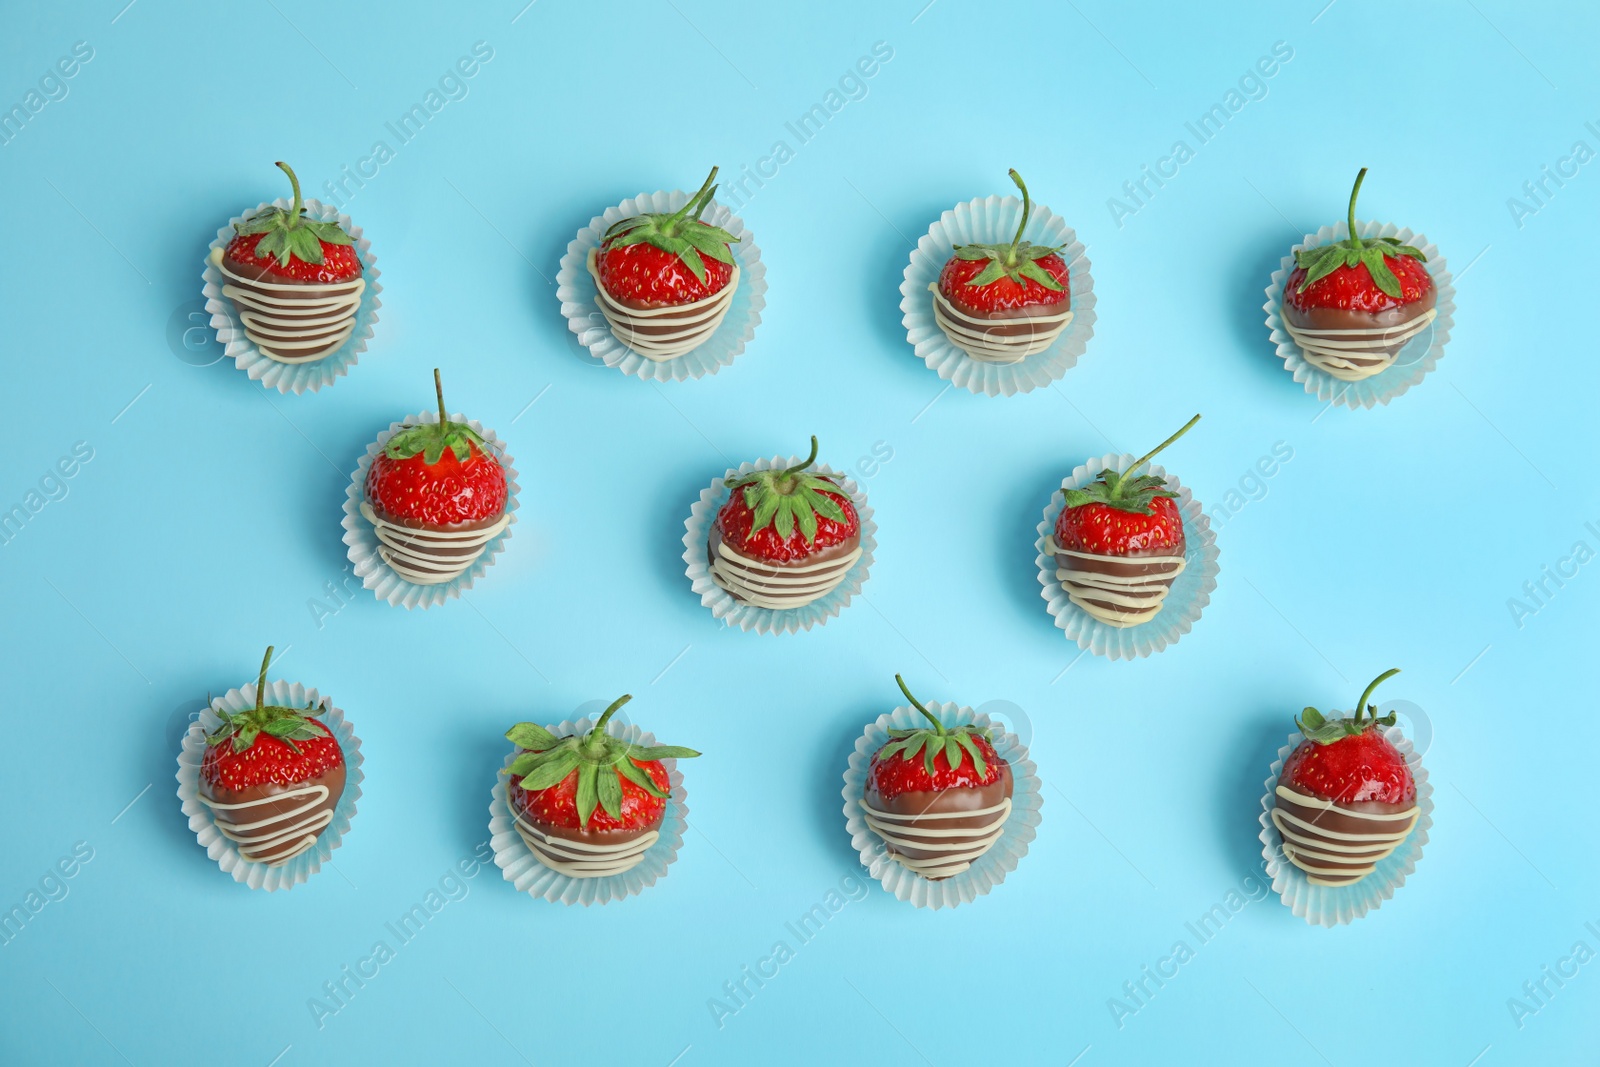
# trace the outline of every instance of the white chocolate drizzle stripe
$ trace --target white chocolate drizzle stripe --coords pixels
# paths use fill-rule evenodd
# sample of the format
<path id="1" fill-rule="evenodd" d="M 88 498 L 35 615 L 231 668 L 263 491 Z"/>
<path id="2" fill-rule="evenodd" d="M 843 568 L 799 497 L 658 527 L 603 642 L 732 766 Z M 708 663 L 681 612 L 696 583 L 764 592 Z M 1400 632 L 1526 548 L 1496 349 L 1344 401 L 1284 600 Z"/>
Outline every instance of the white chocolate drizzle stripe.
<path id="1" fill-rule="evenodd" d="M 1386 328 L 1330 329 L 1322 330 L 1300 329 L 1283 320 L 1286 332 L 1301 349 L 1307 361 L 1337 379 L 1345 381 L 1359 381 L 1377 374 L 1391 365 L 1400 348 L 1424 331 L 1437 318 L 1437 309 L 1433 308 L 1414 319 Z"/>
<path id="2" fill-rule="evenodd" d="M 596 303 L 617 337 L 621 342 L 648 359 L 659 362 L 678 357 L 704 344 L 721 324 L 730 307 L 741 276 L 739 265 L 735 261 L 729 281 L 720 291 L 699 301 L 659 308 L 638 309 L 625 307 L 610 297 L 599 278 L 597 247 L 589 251 L 586 264 L 597 288 Z"/>
<path id="3" fill-rule="evenodd" d="M 606 844 L 577 841 L 550 835 L 531 824 L 513 808 L 515 827 L 525 843 L 541 863 L 559 873 L 575 878 L 605 877 L 625 872 L 640 863 L 648 850 L 659 838 L 659 832 L 654 830 L 619 843 Z"/>
<path id="4" fill-rule="evenodd" d="M 1306 873 L 1310 884 L 1332 886 L 1351 884 L 1367 876 L 1409 836 L 1421 814 L 1419 807 L 1391 813 L 1358 811 L 1292 790 L 1279 783 L 1275 791 L 1276 795 L 1289 803 L 1358 820 L 1369 821 L 1386 828 L 1381 832 L 1365 833 L 1340 832 L 1324 828 L 1279 807 L 1272 809 L 1271 818 L 1283 839 L 1283 853 L 1290 861 Z"/>
<path id="5" fill-rule="evenodd" d="M 486 545 L 502 532 L 510 522 L 510 512 L 504 512 L 495 523 L 481 529 L 467 530 L 424 530 L 392 523 L 378 515 L 368 501 L 360 504 L 360 512 L 373 526 L 380 544 L 379 555 L 399 576 L 414 584 L 423 585 L 440 584 L 451 580 L 468 570 L 479 557 Z M 460 554 L 462 548 L 477 550 Z M 451 553 L 438 551 L 445 548 L 455 550 Z"/>
<path id="6" fill-rule="evenodd" d="M 713 532 L 711 544 L 713 556 L 710 571 L 714 581 L 753 606 L 779 610 L 804 606 L 826 595 L 839 585 L 862 554 L 860 544 L 845 555 L 818 563 L 786 565 L 752 559 L 730 548 Z M 773 570 L 784 572 L 775 578 L 758 572 Z"/>
<path id="7" fill-rule="evenodd" d="M 311 284 L 276 283 L 245 278 L 230 269 L 220 249 L 215 249 L 210 257 L 225 279 L 221 293 L 235 304 L 246 336 L 264 355 L 280 363 L 315 362 L 335 352 L 354 331 L 357 313 L 367 281 L 362 276 L 343 283 Z M 291 293 L 300 295 L 300 299 L 290 298 Z"/>
<path id="8" fill-rule="evenodd" d="M 994 363 L 1014 363 L 1048 349 L 1073 320 L 1074 314 L 1065 301 L 1050 311 L 1039 314 L 997 319 L 978 318 L 960 310 L 939 289 L 937 283 L 930 283 L 929 288 L 934 297 L 934 319 L 951 342 L 976 360 Z M 1031 326 L 1027 333 L 1004 335 L 993 333 L 997 326 Z"/>
<path id="9" fill-rule="evenodd" d="M 1159 567 L 1158 571 L 1141 575 L 1114 575 L 1058 567 L 1056 574 L 1071 601 L 1093 618 L 1113 627 L 1124 628 L 1149 621 L 1161 611 L 1173 581 L 1186 569 L 1187 561 L 1183 555 L 1126 557 L 1104 555 L 1060 548 L 1051 534 L 1045 541 L 1046 552 L 1054 557 L 1063 554 L 1076 558 L 1107 561 L 1118 564 Z"/>
<path id="10" fill-rule="evenodd" d="M 235 804 L 219 802 L 200 793 L 198 798 L 212 810 L 217 829 L 228 839 L 236 843 L 245 859 L 275 867 L 281 866 L 313 847 L 322 829 L 332 822 L 334 811 L 330 808 L 309 817 L 302 818 L 323 804 L 331 794 L 326 786 L 319 784 L 290 790 L 259 799 Z M 301 797 L 310 798 L 303 804 L 254 822 L 238 823 L 224 817 L 224 813 L 238 812 Z M 272 828 L 265 833 L 250 832 Z"/>
<path id="11" fill-rule="evenodd" d="M 893 848 L 911 849 L 942 854 L 934 857 L 918 859 L 891 850 L 892 858 L 912 872 L 928 878 L 949 877 L 969 869 L 972 863 L 986 853 L 1003 834 L 1004 825 L 1012 809 L 1011 798 L 1004 798 L 1000 804 L 974 810 L 913 814 L 893 813 L 873 808 L 863 799 L 861 804 L 867 826 Z M 923 824 L 943 820 L 979 818 L 994 815 L 990 821 L 979 826 L 968 828 L 941 829 Z"/>

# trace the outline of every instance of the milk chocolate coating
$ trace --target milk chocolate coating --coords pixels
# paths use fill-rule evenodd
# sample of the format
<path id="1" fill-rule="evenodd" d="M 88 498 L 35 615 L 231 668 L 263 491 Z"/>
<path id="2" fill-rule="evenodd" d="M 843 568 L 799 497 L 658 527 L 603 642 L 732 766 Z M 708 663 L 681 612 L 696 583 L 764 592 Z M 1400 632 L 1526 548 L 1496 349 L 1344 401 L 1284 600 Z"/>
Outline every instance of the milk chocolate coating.
<path id="1" fill-rule="evenodd" d="M 498 512 L 484 519 L 450 524 L 437 524 L 389 515 L 377 502 L 368 500 L 375 514 L 387 522 L 399 526 L 424 532 L 462 532 L 486 529 L 498 523 L 504 514 L 504 507 Z M 428 554 L 437 557 L 475 557 L 483 551 L 484 545 L 454 544 L 448 541 L 428 539 L 425 543 L 419 540 L 418 547 L 425 547 Z"/>
<path id="2" fill-rule="evenodd" d="M 792 566 L 825 563 L 845 556 L 856 549 L 861 541 L 859 528 L 842 542 L 816 549 L 805 557 L 790 564 L 760 560 L 750 555 L 740 541 L 725 535 L 719 517 L 713 524 L 708 537 L 707 552 L 708 567 L 716 562 L 714 543 L 720 541 L 734 551 L 755 561 L 747 568 L 753 578 L 770 578 L 786 576 Z M 736 590 L 724 588 L 737 600 L 743 603 L 744 599 Z"/>
<path id="3" fill-rule="evenodd" d="M 1382 331 L 1404 325 L 1435 307 L 1437 302 L 1437 288 L 1430 284 L 1420 299 L 1414 302 L 1373 312 L 1359 310 L 1315 307 L 1302 309 L 1285 300 L 1282 306 L 1283 319 L 1298 330 L 1359 330 Z"/>
<path id="4" fill-rule="evenodd" d="M 1014 782 L 1009 762 L 998 760 L 999 772 L 992 783 L 976 786 L 960 786 L 938 791 L 908 791 L 886 800 L 878 790 L 875 777 L 869 773 L 862 798 L 868 806 L 877 810 L 900 815 L 944 814 L 990 808 L 1013 796 Z M 992 812 L 983 816 L 929 820 L 932 828 L 943 830 L 975 830 L 971 838 L 952 837 L 943 839 L 943 844 L 975 843 L 984 837 L 986 828 L 991 830 L 995 816 Z M 947 854 L 905 846 L 897 846 L 885 840 L 888 852 L 916 860 L 941 859 Z M 908 833 L 920 825 L 920 820 L 911 819 L 902 824 Z"/>
<path id="5" fill-rule="evenodd" d="M 1400 844 L 1376 843 L 1360 851 L 1347 851 L 1356 843 L 1316 832 L 1325 831 L 1329 834 L 1394 834 L 1402 824 L 1394 821 L 1363 818 L 1361 813 L 1398 814 L 1414 811 L 1417 807 L 1415 801 L 1394 803 L 1382 801 L 1364 801 L 1340 804 L 1341 811 L 1300 804 L 1277 794 L 1276 807 L 1314 826 L 1317 830 L 1295 829 L 1306 839 L 1302 847 L 1316 848 L 1320 845 L 1336 845 L 1336 849 L 1317 849 L 1327 854 L 1346 856 L 1349 860 L 1307 859 L 1308 863 L 1329 872 L 1351 871 L 1349 882 L 1358 881 L 1368 868 L 1394 851 Z M 1311 796 L 1285 781 L 1284 788 L 1301 795 Z M 1336 873 L 1320 875 L 1330 881 L 1344 884 Z"/>
<path id="6" fill-rule="evenodd" d="M 257 801 L 266 801 L 260 805 L 241 810 L 226 810 L 215 813 L 219 819 L 244 824 L 250 824 L 282 818 L 307 802 L 305 796 L 276 800 L 269 799 L 288 792 L 322 785 L 328 789 L 328 796 L 321 803 L 292 818 L 295 823 L 308 822 L 336 808 L 346 783 L 347 765 L 342 762 L 322 775 L 290 786 L 266 783 L 237 791 L 210 784 L 202 775 L 199 788 L 204 796 L 220 804 L 250 804 Z M 248 832 L 254 834 L 271 833 L 273 827 L 263 827 Z M 250 846 L 241 846 L 241 852 L 256 851 Z M 316 832 L 319 838 L 326 827 Z"/>
<path id="7" fill-rule="evenodd" d="M 615 847 L 643 836 L 648 833 L 659 829 L 664 820 L 665 809 L 650 823 L 640 828 L 599 830 L 568 827 L 544 823 L 524 807 L 521 797 L 526 791 L 514 786 L 510 789 L 515 794 L 512 805 L 517 815 L 524 821 L 550 837 L 598 846 Z"/>
<path id="8" fill-rule="evenodd" d="M 1121 557 L 1100 556 L 1085 558 L 1060 551 L 1055 556 L 1059 567 L 1064 570 L 1121 577 L 1151 577 L 1150 585 L 1169 590 L 1178 575 L 1159 577 L 1171 568 L 1170 564 L 1136 562 L 1142 556 L 1180 556 L 1184 554 L 1184 544 L 1180 528 L 1180 539 L 1177 545 L 1157 549 L 1137 551 Z M 1131 608 L 1098 599 L 1087 593 L 1080 593 L 1083 599 L 1110 612 L 1128 612 Z M 1136 595 L 1133 589 L 1124 588 L 1120 591 L 1129 596 Z M 1152 589 L 1144 599 L 1155 599 L 1156 593 Z"/>

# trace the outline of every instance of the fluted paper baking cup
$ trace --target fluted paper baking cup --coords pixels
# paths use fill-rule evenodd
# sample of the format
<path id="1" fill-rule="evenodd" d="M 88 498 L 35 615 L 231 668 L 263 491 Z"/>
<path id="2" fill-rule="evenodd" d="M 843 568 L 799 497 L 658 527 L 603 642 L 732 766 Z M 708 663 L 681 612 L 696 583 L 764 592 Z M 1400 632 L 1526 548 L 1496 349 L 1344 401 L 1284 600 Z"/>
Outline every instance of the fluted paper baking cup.
<path id="1" fill-rule="evenodd" d="M 972 902 L 1000 884 L 1026 854 L 1041 819 L 1042 791 L 1036 768 L 1018 737 L 983 713 L 957 704 L 928 702 L 927 707 L 946 726 L 969 724 L 994 728 L 993 743 L 997 754 L 1010 764 L 1013 777 L 1012 809 L 998 841 L 965 871 L 942 880 L 930 880 L 906 868 L 892 857 L 882 839 L 867 826 L 862 800 L 873 755 L 890 740 L 890 729 L 914 729 L 927 723 L 922 714 L 909 705 L 901 705 L 869 725 L 856 744 L 844 775 L 843 797 L 846 826 L 866 868 L 892 895 L 919 908 L 939 909 Z"/>
<path id="2" fill-rule="evenodd" d="M 1049 348 L 1010 365 L 977 361 L 953 343 L 935 321 L 933 294 L 931 290 L 955 246 L 972 243 L 1010 243 L 1021 217 L 1022 201 L 1015 196 L 974 199 L 944 212 L 913 249 L 901 285 L 903 321 L 913 351 L 944 379 L 977 395 L 1008 396 L 1032 391 L 1062 378 L 1084 354 L 1096 320 L 1093 281 L 1085 248 L 1065 221 L 1041 204 L 1034 204 L 1023 238 L 1036 244 L 1059 246 L 1069 271 L 1069 303 L 1074 319 Z"/>
<path id="3" fill-rule="evenodd" d="M 824 464 L 816 464 L 809 470 L 834 480 L 855 506 L 860 523 L 861 554 L 837 587 L 817 600 L 798 608 L 778 609 L 758 607 L 738 600 L 712 578 L 708 554 L 709 535 L 719 512 L 733 492 L 725 485 L 726 479 L 742 477 L 755 471 L 793 467 L 803 463 L 804 457 L 771 457 L 729 469 L 702 492 L 686 522 L 684 561 L 692 588 L 717 619 L 746 631 L 780 634 L 812 629 L 839 614 L 863 586 L 874 558 L 876 526 L 865 496 L 855 482 Z"/>
<path id="4" fill-rule="evenodd" d="M 1282 320 L 1281 310 L 1287 278 L 1296 267 L 1294 252 L 1348 238 L 1347 223 L 1322 227 L 1315 235 L 1308 235 L 1283 258 L 1266 290 L 1266 324 L 1278 355 L 1294 378 L 1321 401 L 1353 408 L 1368 408 L 1387 403 L 1421 381 L 1441 359 L 1453 325 L 1454 295 L 1453 278 L 1443 257 L 1424 235 L 1388 223 L 1356 222 L 1360 238 L 1393 237 L 1420 250 L 1426 258 L 1425 267 L 1432 278 L 1437 292 L 1435 320 L 1400 349 L 1393 363 L 1382 372 L 1360 381 L 1346 382 L 1309 363 L 1300 347 L 1290 336 Z"/>
<path id="5" fill-rule="evenodd" d="M 669 796 L 657 841 L 646 850 L 638 864 L 619 874 L 595 878 L 575 878 L 543 865 L 517 831 L 507 797 L 508 774 L 499 774 L 492 790 L 489 830 L 496 864 L 501 868 L 505 880 L 513 883 L 517 890 L 554 903 L 590 905 L 604 904 L 638 894 L 666 875 L 668 866 L 675 861 L 687 823 L 687 794 L 675 758 L 661 761 L 669 776 Z M 646 747 L 658 744 L 653 734 L 634 724 L 611 720 L 605 730 L 610 735 Z M 546 727 L 558 738 L 591 731 L 594 722 L 585 718 Z M 505 758 L 502 770 L 507 772 L 520 751 L 515 745 Z"/>
<path id="6" fill-rule="evenodd" d="M 223 871 L 250 888 L 270 891 L 293 888 L 317 872 L 341 841 L 357 808 L 363 776 L 361 746 L 343 712 L 315 690 L 299 684 L 276 681 L 267 683 L 267 703 L 287 707 L 324 706 L 325 712 L 316 719 L 330 730 L 340 746 L 346 765 L 346 782 L 329 825 L 323 829 L 313 847 L 278 868 L 244 858 L 236 844 L 223 835 L 210 808 L 200 799 L 200 768 L 205 755 L 207 735 L 222 724 L 217 708 L 232 713 L 255 707 L 256 683 L 233 689 L 213 701 L 189 727 L 178 756 L 177 793 L 190 826 L 200 844 Z"/>
<path id="7" fill-rule="evenodd" d="M 225 352 L 249 377 L 284 394 L 314 392 L 333 383 L 355 365 L 373 333 L 381 302 L 380 272 L 363 231 L 335 208 L 314 199 L 302 200 L 308 218 L 336 222 L 353 238 L 353 246 L 363 268 L 364 288 L 359 301 L 354 329 L 339 350 L 315 362 L 287 364 L 269 358 L 247 338 L 236 309 L 222 291 L 225 279 L 210 257 L 215 250 L 225 250 L 236 234 L 234 226 L 264 209 L 292 207 L 290 201 L 281 197 L 233 219 L 219 230 L 208 251 L 203 272 L 203 294 L 218 342 L 225 346 Z"/>
<path id="8" fill-rule="evenodd" d="M 360 507 L 365 498 L 365 483 L 372 461 L 394 434 L 406 426 L 438 423 L 438 411 L 426 411 L 391 425 L 368 448 L 353 472 L 344 507 L 343 538 L 354 573 L 377 598 L 396 606 L 425 609 L 461 596 L 491 566 L 515 530 L 518 488 L 513 458 L 496 435 L 476 421 L 452 413 L 451 421 L 464 423 L 482 438 L 503 466 L 507 480 L 506 527 L 486 544 L 475 561 L 465 572 L 447 582 L 433 585 L 416 585 L 397 574 L 379 554 L 380 543 L 372 523 L 361 514 Z"/>
<path id="9" fill-rule="evenodd" d="M 713 199 L 700 218 L 741 238 L 730 247 L 739 269 L 739 282 L 724 320 L 706 342 L 681 356 L 657 362 L 647 358 L 618 340 L 597 304 L 598 289 L 586 263 L 590 250 L 598 247 L 606 230 L 619 221 L 644 213 L 673 213 L 689 201 L 689 194 L 678 190 L 637 195 L 593 218 L 568 245 L 557 276 L 557 295 L 570 329 L 593 358 L 628 375 L 655 381 L 695 379 L 716 373 L 742 353 L 761 320 L 766 284 L 760 250 L 741 218 Z"/>
<path id="10" fill-rule="evenodd" d="M 1152 462 L 1147 472 L 1164 479 L 1169 489 L 1176 493 L 1185 537 L 1185 568 L 1174 580 L 1160 612 L 1147 622 L 1124 628 L 1114 627 L 1097 620 L 1071 601 L 1056 573 L 1058 563 L 1045 546 L 1066 503 L 1063 493 L 1053 492 L 1037 530 L 1036 550 L 1042 594 L 1058 628 L 1087 651 L 1113 660 L 1143 658 L 1176 643 L 1199 619 L 1217 583 L 1219 549 L 1202 506 L 1177 478 Z M 1129 454 L 1108 454 L 1078 467 L 1062 483 L 1062 489 L 1082 488 L 1096 479 L 1103 468 L 1124 473 L 1137 458 Z"/>
<path id="11" fill-rule="evenodd" d="M 1284 905 L 1309 924 L 1331 928 L 1355 921 L 1389 900 L 1413 871 L 1427 841 L 1433 807 L 1431 786 L 1420 756 L 1398 726 L 1386 727 L 1384 737 L 1396 747 L 1410 768 L 1416 785 L 1419 817 L 1409 836 L 1365 878 L 1345 886 L 1312 885 L 1306 874 L 1284 855 L 1282 836 L 1270 817 L 1276 805 L 1276 790 L 1284 763 L 1305 738 L 1298 730 L 1291 734 L 1271 766 L 1262 800 L 1261 829 L 1265 870 Z"/>

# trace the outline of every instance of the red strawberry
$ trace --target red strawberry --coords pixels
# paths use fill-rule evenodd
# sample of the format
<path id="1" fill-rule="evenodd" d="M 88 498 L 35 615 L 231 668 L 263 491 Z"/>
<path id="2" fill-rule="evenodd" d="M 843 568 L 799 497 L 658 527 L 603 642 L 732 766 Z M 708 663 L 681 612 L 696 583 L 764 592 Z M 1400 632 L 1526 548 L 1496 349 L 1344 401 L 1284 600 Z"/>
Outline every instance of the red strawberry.
<path id="1" fill-rule="evenodd" d="M 600 283 L 612 298 L 624 306 L 640 309 L 681 305 L 705 299 L 726 288 L 735 270 L 730 245 L 741 239 L 698 218 L 715 194 L 715 166 L 701 188 L 684 207 L 671 214 L 646 214 L 627 218 L 608 228 L 602 241 L 597 266 Z"/>
<path id="2" fill-rule="evenodd" d="M 841 487 L 829 476 L 806 472 L 817 459 L 818 439 L 812 436 L 810 456 L 799 465 L 785 469 L 760 471 L 726 480 L 733 493 L 717 517 L 725 541 L 746 556 L 772 563 L 793 563 L 821 549 L 844 543 L 860 537 L 860 520 L 855 507 Z"/>
<path id="3" fill-rule="evenodd" d="M 1427 301 L 1434 293 L 1434 282 L 1424 266 L 1425 256 L 1415 247 L 1403 244 L 1396 238 L 1360 238 L 1356 236 L 1355 205 L 1367 168 L 1362 168 L 1354 184 L 1348 207 L 1348 239 L 1295 252 L 1297 266 L 1286 282 L 1285 301 L 1288 307 L 1300 312 L 1322 309 L 1374 313 Z"/>
<path id="4" fill-rule="evenodd" d="M 483 439 L 465 423 L 450 421 L 443 399 L 439 370 L 434 371 L 440 418 L 438 423 L 406 426 L 392 436 L 371 464 L 365 485 L 366 499 L 386 518 L 434 526 L 483 521 L 500 515 L 506 507 L 507 487 L 505 471 Z"/>
<path id="5" fill-rule="evenodd" d="M 344 756 L 337 741 L 325 725 L 313 720 L 324 711 L 315 705 L 302 709 L 265 705 L 266 672 L 273 652 L 270 646 L 263 661 L 253 709 L 234 713 L 219 712 L 223 722 L 207 736 L 207 748 L 201 764 L 201 779 L 210 790 L 240 793 L 272 786 L 291 787 L 322 777 L 344 766 Z"/>
<path id="6" fill-rule="evenodd" d="M 658 827 L 662 820 L 669 791 L 669 776 L 661 760 L 696 757 L 699 752 L 675 746 L 640 746 L 606 734 L 605 726 L 618 709 L 632 698 L 626 694 L 609 706 L 589 733 L 559 737 L 533 723 L 521 723 L 508 730 L 505 737 L 524 749 L 508 770 L 514 780 L 507 789 L 513 807 L 533 825 L 587 831 L 644 832 Z"/>
<path id="7" fill-rule="evenodd" d="M 265 209 L 235 225 L 237 235 L 227 246 L 225 256 L 244 276 L 254 278 L 268 277 L 278 281 L 325 284 L 349 281 L 362 275 L 362 265 L 354 249 L 352 239 L 336 222 L 307 219 L 297 177 L 287 164 L 278 161 L 276 165 L 288 175 L 293 191 L 293 205 L 287 209 L 275 207 Z"/>
<path id="8" fill-rule="evenodd" d="M 1135 476 L 1134 472 L 1200 421 L 1198 414 L 1181 429 L 1121 474 L 1105 469 L 1085 488 L 1065 490 L 1066 504 L 1055 526 L 1055 540 L 1059 548 L 1108 556 L 1182 555 L 1185 545 L 1181 515 L 1174 501 L 1176 494 L 1165 488 L 1165 480 L 1148 474 Z"/>
<path id="9" fill-rule="evenodd" d="M 941 271 L 938 281 L 939 291 L 960 309 L 981 317 L 1031 307 L 1048 307 L 1068 301 L 1070 294 L 1067 263 L 1057 254 L 1060 248 L 1035 245 L 1021 239 L 1031 212 L 1031 201 L 1025 185 L 1015 169 L 1008 173 L 1023 195 L 1023 214 L 1013 241 L 1005 245 L 973 244 L 958 246 Z"/>
<path id="10" fill-rule="evenodd" d="M 970 726 L 946 727 L 911 694 L 900 675 L 895 678 L 909 701 L 929 720 L 931 727 L 889 731 L 891 739 L 874 754 L 869 771 L 870 787 L 883 802 L 911 792 L 939 792 L 991 785 L 1000 779 L 1008 764 L 998 756 L 991 741 L 989 728 Z"/>
<path id="11" fill-rule="evenodd" d="M 1353 718 L 1325 719 L 1316 709 L 1307 707 L 1297 723 L 1307 740 L 1295 749 L 1283 766 L 1281 780 L 1304 794 L 1345 805 L 1367 802 L 1407 806 L 1416 800 L 1416 783 L 1404 757 L 1384 735 L 1383 727 L 1395 725 L 1395 713 L 1379 718 L 1375 707 L 1366 703 L 1379 684 L 1400 671 L 1393 668 L 1377 678 L 1364 690 Z M 1363 708 L 1370 718 L 1363 719 Z"/>

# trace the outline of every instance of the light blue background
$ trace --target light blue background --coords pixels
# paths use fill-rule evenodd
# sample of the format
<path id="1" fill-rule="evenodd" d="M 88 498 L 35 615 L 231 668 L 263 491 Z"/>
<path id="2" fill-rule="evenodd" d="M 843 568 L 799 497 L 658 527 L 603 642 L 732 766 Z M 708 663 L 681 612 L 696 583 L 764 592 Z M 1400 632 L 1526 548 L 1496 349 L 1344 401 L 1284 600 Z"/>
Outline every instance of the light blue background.
<path id="1" fill-rule="evenodd" d="M 21 1064 L 610 1062 L 963 1064 L 977 1062 L 1594 1063 L 1600 962 L 1590 962 L 1519 1028 L 1506 1002 L 1600 928 L 1592 791 L 1593 623 L 1600 578 L 1591 562 L 1518 627 L 1506 602 L 1583 542 L 1600 549 L 1591 310 L 1600 164 L 1588 163 L 1519 227 L 1506 202 L 1600 125 L 1592 11 L 1481 0 L 1461 4 L 997 5 L 953 0 L 768 6 L 706 0 L 405 5 L 99 3 L 7 6 L 0 22 L 6 108 L 80 39 L 95 56 L 0 154 L 8 448 L 0 504 L 9 510 L 80 440 L 95 456 L 0 552 L 6 688 L 0 904 L 9 909 L 81 840 L 95 856 L 0 954 L 0 1062 Z M 483 871 L 319 1030 L 307 1005 L 486 836 L 490 788 L 511 722 L 556 721 L 626 690 L 636 722 L 707 755 L 686 766 L 692 828 L 671 875 L 638 899 L 589 911 L 534 902 Z M 925 698 L 1024 708 L 1047 797 L 1038 841 L 1010 880 L 975 906 L 929 914 L 872 889 L 802 946 L 784 928 L 858 870 L 840 810 L 840 775 L 862 724 L 897 703 L 896 670 Z M 383 269 L 384 309 L 368 354 L 329 391 L 286 399 L 167 340 L 200 293 L 201 257 L 220 220 L 286 191 L 271 161 L 291 160 L 313 192 L 372 147 L 480 39 L 495 56 L 349 203 Z M 782 138 L 795 155 L 742 209 L 771 271 L 766 317 L 748 351 L 715 378 L 660 387 L 585 364 L 547 284 L 572 233 L 610 203 L 757 163 Z M 1384 692 L 1426 708 L 1437 809 L 1428 853 L 1399 896 L 1352 928 L 1310 929 L 1271 897 L 1245 906 L 1204 946 L 1185 928 L 1258 871 L 1260 786 L 1300 707 L 1348 708 L 1367 679 L 1391 665 L 1406 669 Z M 1167 653 L 1131 664 L 1081 658 L 1051 624 L 1035 578 L 1034 528 L 1052 487 L 1086 456 L 1148 448 L 1198 409 L 1207 419 L 1162 460 L 1213 509 L 1282 441 L 1294 455 L 1220 530 L 1221 583 L 1197 628 Z M 896 289 L 913 241 L 951 203 L 1008 189 L 1009 166 L 1088 243 L 1100 303 L 1092 346 L 1059 387 L 1001 401 L 947 391 L 905 344 Z M 334 869 L 285 895 L 235 886 L 195 845 L 173 792 L 178 731 L 206 696 L 248 681 L 267 643 L 289 648 L 279 671 L 333 696 L 362 736 L 369 776 Z M 390 420 L 428 407 L 437 364 L 452 403 L 506 437 L 522 471 L 522 518 L 507 553 L 461 604 L 407 614 L 361 592 L 319 627 L 307 602 L 344 577 L 339 505 L 358 454 Z M 1338 220 L 1357 167 L 1372 166 L 1360 214 L 1416 227 L 1444 250 L 1458 284 L 1456 334 L 1438 371 L 1386 410 L 1323 412 L 1273 357 L 1260 309 L 1271 270 L 1300 235 Z M 867 596 L 821 630 L 776 639 L 720 629 L 689 591 L 680 556 L 683 518 L 708 477 L 747 458 L 801 451 L 812 432 L 839 467 L 885 443 L 894 458 L 863 481 L 881 525 Z M 1295 55 L 1208 145 L 1185 131 L 1279 40 Z M 807 145 L 785 131 L 879 40 L 895 55 Z M 1105 202 L 1182 137 L 1196 156 L 1119 229 Z M 782 938 L 796 955 L 720 1030 L 706 1004 Z M 1106 1003 L 1182 939 L 1196 955 L 1119 1030 Z"/>

